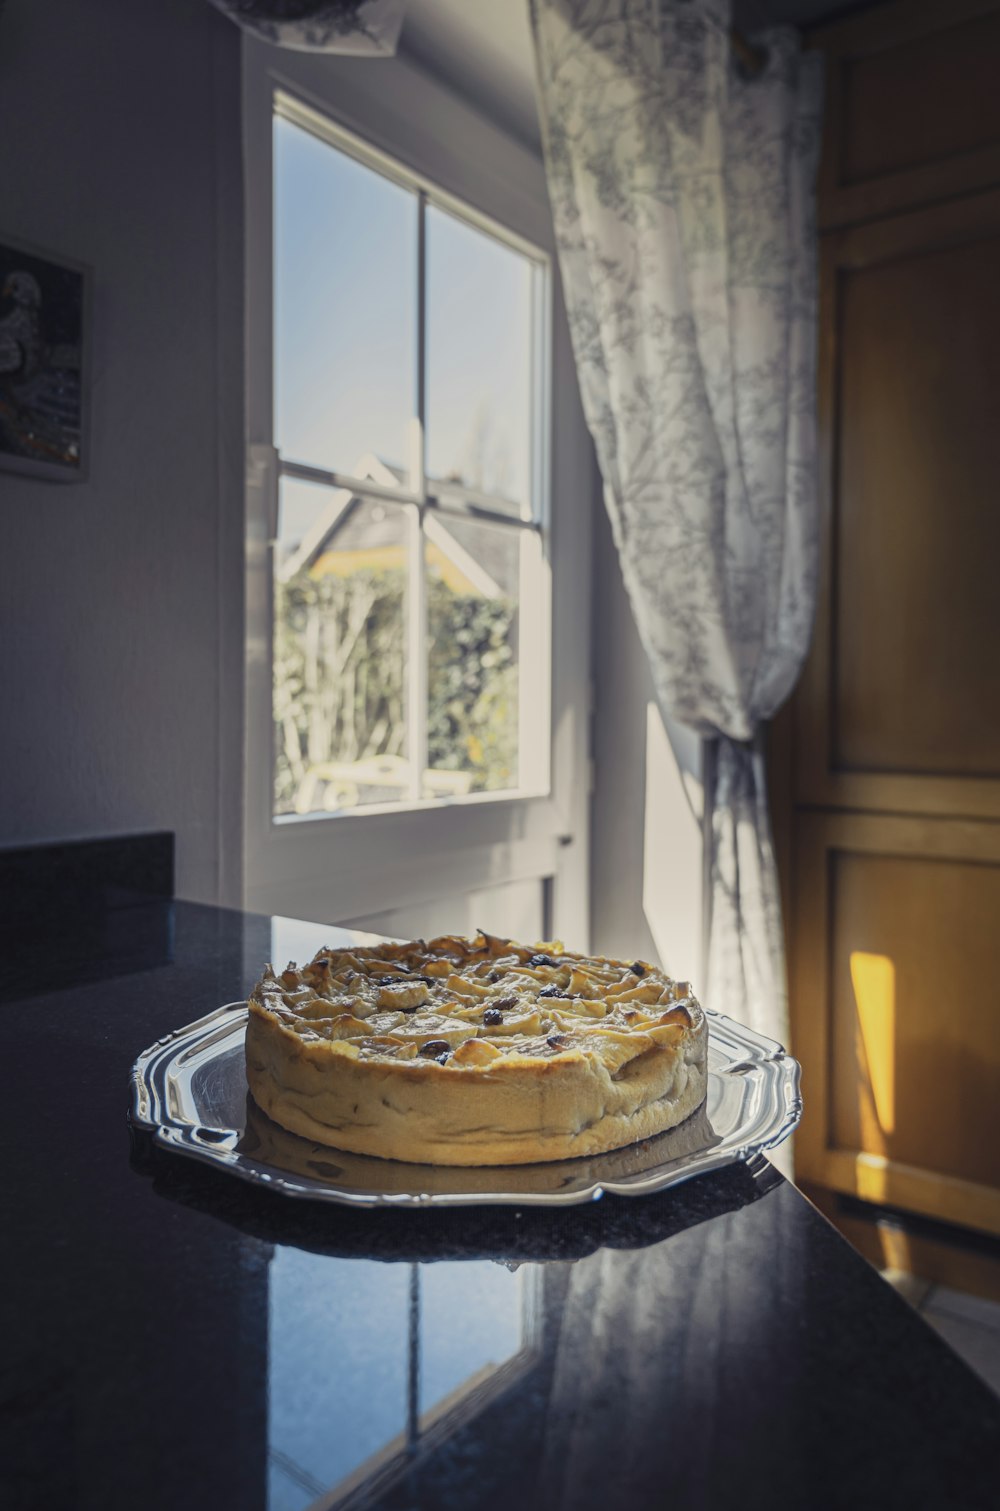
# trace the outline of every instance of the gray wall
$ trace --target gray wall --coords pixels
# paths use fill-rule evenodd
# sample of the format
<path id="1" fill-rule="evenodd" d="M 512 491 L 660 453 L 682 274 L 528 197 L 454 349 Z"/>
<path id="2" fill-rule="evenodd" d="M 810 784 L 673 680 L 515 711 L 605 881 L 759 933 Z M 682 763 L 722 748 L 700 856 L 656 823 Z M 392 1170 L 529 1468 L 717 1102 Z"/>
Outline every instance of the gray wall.
<path id="1" fill-rule="evenodd" d="M 595 511 L 593 596 L 594 754 L 591 849 L 592 946 L 600 954 L 658 961 L 678 979 L 690 980 L 701 990 L 702 852 L 700 833 L 700 746 L 696 735 L 673 724 L 666 729 L 656 707 L 651 678 L 623 583 L 607 513 L 599 502 Z"/>
<path id="2" fill-rule="evenodd" d="M 203 0 L 11 0 L 0 20 L 0 230 L 89 264 L 94 269 L 91 464 L 89 482 L 73 486 L 0 474 L 0 693 L 0 845 L 162 827 L 176 831 L 178 893 L 195 898 L 235 897 L 240 876 L 243 589 L 242 217 L 239 32 Z"/>

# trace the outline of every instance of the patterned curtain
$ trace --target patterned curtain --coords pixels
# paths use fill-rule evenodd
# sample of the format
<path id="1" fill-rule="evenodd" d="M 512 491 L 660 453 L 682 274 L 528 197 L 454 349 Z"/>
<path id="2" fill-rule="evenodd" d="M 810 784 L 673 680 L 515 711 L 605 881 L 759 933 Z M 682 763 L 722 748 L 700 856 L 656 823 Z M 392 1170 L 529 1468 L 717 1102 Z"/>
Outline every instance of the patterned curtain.
<path id="1" fill-rule="evenodd" d="M 373 56 L 394 55 L 407 0 L 210 0 L 214 5 L 246 30 L 272 44 L 298 50 Z"/>
<path id="2" fill-rule="evenodd" d="M 800 52 L 795 32 L 776 28 L 753 39 L 767 61 L 755 78 L 744 77 L 730 50 L 728 0 L 531 0 L 548 179 L 583 405 L 596 446 L 623 575 L 663 711 L 699 731 L 706 740 L 704 821 L 709 922 L 707 1002 L 781 1040 L 786 1037 L 786 992 L 776 872 L 767 809 L 760 727 L 789 695 L 806 652 L 814 613 L 818 541 L 815 447 L 816 242 L 813 187 L 818 159 L 821 59 Z"/>

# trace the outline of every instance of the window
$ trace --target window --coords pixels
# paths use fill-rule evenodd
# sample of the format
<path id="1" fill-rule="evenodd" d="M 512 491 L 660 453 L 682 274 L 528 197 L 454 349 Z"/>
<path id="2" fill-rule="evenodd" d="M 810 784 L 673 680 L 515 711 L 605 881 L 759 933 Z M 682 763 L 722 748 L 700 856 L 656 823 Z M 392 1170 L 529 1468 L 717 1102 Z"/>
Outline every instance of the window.
<path id="1" fill-rule="evenodd" d="M 279 485 L 272 586 L 273 815 L 276 820 L 544 792 L 548 789 L 549 661 L 545 512 L 549 270 L 545 255 L 359 143 L 297 102 L 278 94 L 274 113 L 274 432 Z"/>
<path id="2" fill-rule="evenodd" d="M 513 1273 L 490 1261 L 469 1260 L 406 1264 L 331 1257 L 278 1246 L 268 1269 L 268 1511 L 304 1511 L 373 1503 L 401 1481 L 421 1454 L 432 1453 L 469 1420 L 489 1411 L 516 1384 L 526 1385 L 541 1353 L 541 1268 L 528 1265 Z"/>
<path id="3" fill-rule="evenodd" d="M 247 44 L 243 60 L 247 318 L 246 661 L 243 905 L 262 913 L 345 922 L 381 933 L 466 932 L 489 920 L 495 932 L 586 941 L 589 828 L 587 694 L 590 651 L 591 511 L 598 484 L 558 288 L 553 230 L 542 162 L 402 58 L 373 70 Z"/>

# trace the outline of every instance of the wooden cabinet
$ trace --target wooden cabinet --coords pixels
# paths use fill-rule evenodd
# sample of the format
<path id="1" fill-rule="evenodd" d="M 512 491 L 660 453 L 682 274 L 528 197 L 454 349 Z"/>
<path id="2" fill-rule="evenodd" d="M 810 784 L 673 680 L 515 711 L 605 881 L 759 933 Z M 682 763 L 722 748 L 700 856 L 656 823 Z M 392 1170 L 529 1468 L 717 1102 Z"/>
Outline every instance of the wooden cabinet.
<path id="1" fill-rule="evenodd" d="M 805 1116 L 797 1147 L 798 1174 L 820 1185 L 1000 1234 L 1000 4 L 995 0 L 920 0 L 883 8 L 815 35 L 827 58 L 829 100 L 821 189 L 820 417 L 824 552 L 815 643 L 784 728 L 788 743 L 774 769 L 789 941 L 793 1047 L 804 1065 Z"/>

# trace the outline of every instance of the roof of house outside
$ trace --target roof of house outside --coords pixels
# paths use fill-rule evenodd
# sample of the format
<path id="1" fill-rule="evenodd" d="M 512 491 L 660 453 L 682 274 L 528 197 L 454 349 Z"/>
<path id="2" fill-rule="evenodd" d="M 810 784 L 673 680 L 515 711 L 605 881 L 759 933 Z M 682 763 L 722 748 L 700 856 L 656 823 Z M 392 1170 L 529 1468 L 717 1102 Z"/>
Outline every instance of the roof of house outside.
<path id="1" fill-rule="evenodd" d="M 389 502 L 361 496 L 346 488 L 332 491 L 310 527 L 279 566 L 279 578 L 286 583 L 305 569 L 317 577 L 333 571 L 342 574 L 363 566 L 404 566 L 407 526 L 403 510 Z M 428 565 L 455 591 L 491 598 L 518 596 L 520 532 L 452 516 L 446 518 L 429 510 L 425 516 Z M 371 454 L 359 459 L 353 475 L 387 488 L 403 484 L 404 473 Z"/>

